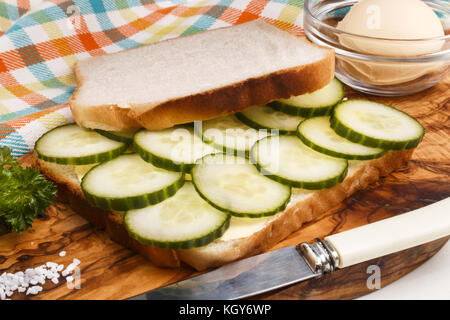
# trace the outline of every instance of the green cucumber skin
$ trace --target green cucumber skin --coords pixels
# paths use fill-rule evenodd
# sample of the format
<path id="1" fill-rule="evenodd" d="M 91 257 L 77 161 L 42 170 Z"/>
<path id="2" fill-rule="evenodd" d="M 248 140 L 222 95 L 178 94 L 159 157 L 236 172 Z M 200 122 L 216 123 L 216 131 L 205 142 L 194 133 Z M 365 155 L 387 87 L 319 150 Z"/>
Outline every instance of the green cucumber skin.
<path id="1" fill-rule="evenodd" d="M 186 172 L 186 173 L 190 172 L 194 165 L 194 163 L 176 163 L 169 159 L 164 158 L 156 155 L 146 150 L 141 147 L 134 141 L 133 146 L 135 152 L 139 154 L 142 159 L 152 164 L 157 167 L 171 171 L 180 172 Z"/>
<path id="2" fill-rule="evenodd" d="M 49 157 L 42 154 L 38 151 L 39 145 L 39 141 L 47 135 L 53 131 L 62 127 L 74 125 L 74 123 L 70 123 L 53 128 L 44 134 L 37 140 L 35 144 L 34 151 L 36 153 L 37 157 L 45 161 L 54 163 L 58 164 L 69 165 L 80 165 L 93 164 L 108 161 L 113 159 L 121 155 L 127 150 L 128 146 L 124 144 L 115 149 L 97 154 L 88 156 L 76 157 Z"/>
<path id="3" fill-rule="evenodd" d="M 330 81 L 335 81 L 339 84 L 340 90 L 340 98 L 334 103 L 329 105 L 316 107 L 302 107 L 290 105 L 277 100 L 271 102 L 267 105 L 278 111 L 284 112 L 284 113 L 296 116 L 300 116 L 305 118 L 309 118 L 313 117 L 330 115 L 332 112 L 335 106 L 342 102 L 344 98 L 345 94 L 345 90 L 343 84 L 338 79 L 334 78 Z"/>
<path id="4" fill-rule="evenodd" d="M 406 141 L 390 141 L 382 140 L 367 136 L 359 133 L 350 128 L 345 125 L 336 117 L 334 111 L 330 118 L 330 126 L 336 133 L 344 138 L 356 143 L 358 143 L 369 147 L 380 148 L 388 150 L 403 150 L 415 148 L 419 144 L 423 138 L 425 131 L 424 127 L 418 121 L 414 119 L 421 128 L 421 134 L 419 138 Z M 337 109 L 341 104 L 351 101 L 355 102 L 359 100 L 347 100 L 348 101 L 343 102 L 336 106 Z M 408 114 L 400 110 L 396 109 L 398 111 L 402 113 L 411 118 Z M 360 101 L 364 102 L 367 100 L 361 100 Z"/>
<path id="5" fill-rule="evenodd" d="M 94 206 L 107 210 L 124 211 L 143 208 L 147 206 L 159 203 L 172 196 L 184 185 L 185 179 L 184 175 L 181 175 L 181 177 L 171 185 L 163 189 L 151 193 L 128 197 L 121 198 L 103 197 L 96 196 L 88 191 L 84 186 L 84 179 L 88 176 L 89 172 L 96 167 L 92 167 L 83 178 L 81 184 L 81 188 L 87 200 Z"/>
<path id="6" fill-rule="evenodd" d="M 112 140 L 125 143 L 129 145 L 133 143 L 133 138 L 129 138 L 121 136 L 115 135 L 112 133 L 104 130 L 98 129 L 94 129 L 95 131 L 104 136 Z"/>
<path id="7" fill-rule="evenodd" d="M 45 156 L 41 154 L 35 149 L 35 154 L 36 152 L 37 157 L 45 161 L 54 163 L 58 164 L 69 165 L 80 165 L 93 164 L 101 162 L 105 162 L 113 159 L 123 154 L 127 150 L 127 145 L 110 151 L 94 155 L 89 156 L 68 158 L 50 157 Z"/>
<path id="8" fill-rule="evenodd" d="M 328 189 L 337 185 L 343 181 L 347 175 L 348 171 L 348 161 L 347 165 L 340 175 L 331 179 L 320 181 L 315 182 L 295 181 L 291 180 L 275 175 L 261 167 L 255 160 L 253 160 L 254 164 L 259 171 L 264 175 L 269 178 L 284 185 L 289 186 L 294 188 L 298 188 L 310 190 L 315 190 Z"/>
<path id="9" fill-rule="evenodd" d="M 291 192 L 290 190 L 289 195 L 284 203 L 278 207 L 274 209 L 265 212 L 251 213 L 233 211 L 219 206 L 214 203 L 204 196 L 196 185 L 195 180 L 192 175 L 192 181 L 195 188 L 200 197 L 210 204 L 210 205 L 219 210 L 228 214 L 236 217 L 257 218 L 271 216 L 283 211 L 284 211 L 291 197 Z"/>
<path id="10" fill-rule="evenodd" d="M 218 144 L 217 144 L 210 140 L 208 140 L 198 128 L 194 128 L 194 132 L 204 143 L 209 145 L 213 147 L 217 150 L 225 154 L 235 156 L 246 158 L 248 159 L 249 157 L 249 151 L 251 150 L 242 150 L 231 148 Z M 193 169 L 192 167 L 191 170 Z"/>
<path id="11" fill-rule="evenodd" d="M 127 220 L 127 216 L 128 212 L 125 212 L 124 217 L 124 225 L 126 229 L 130 236 L 138 241 L 143 244 L 152 245 L 159 248 L 176 249 L 187 249 L 204 246 L 208 244 L 218 238 L 222 236 L 229 227 L 230 223 L 230 215 L 226 218 L 221 226 L 213 231 L 199 238 L 183 241 L 160 241 L 143 237 L 131 230 L 128 225 Z"/>
<path id="12" fill-rule="evenodd" d="M 251 213 L 233 211 L 226 208 L 221 207 L 217 205 L 206 197 L 203 194 L 197 186 L 194 172 L 195 167 L 200 164 L 196 164 L 192 170 L 191 177 L 193 185 L 199 196 L 212 206 L 217 209 L 221 211 L 236 217 L 258 218 L 260 217 L 271 216 L 284 210 L 289 202 L 291 197 L 292 193 L 290 189 L 287 197 L 285 201 L 278 207 L 271 210 L 265 212 Z"/>
<path id="13" fill-rule="evenodd" d="M 259 124 L 251 120 L 241 113 L 240 112 L 235 114 L 235 116 L 242 122 L 250 127 L 257 129 L 277 130 L 278 133 L 282 134 L 293 135 L 295 134 L 295 130 L 293 131 L 285 130 L 274 128 L 266 127 Z M 248 156 L 248 151 L 247 154 Z"/>
<path id="14" fill-rule="evenodd" d="M 377 154 L 369 155 L 350 155 L 337 152 L 317 145 L 301 134 L 300 130 L 297 130 L 297 137 L 307 146 L 314 150 L 319 152 L 333 157 L 345 159 L 350 160 L 370 160 L 379 158 L 386 154 L 387 150 L 385 150 Z"/>
<path id="15" fill-rule="evenodd" d="M 335 177 L 328 179 L 320 181 L 311 182 L 303 181 L 295 181 L 282 177 L 276 175 L 260 166 L 256 158 L 252 156 L 253 152 L 251 150 L 250 155 L 250 160 L 253 165 L 257 168 L 259 172 L 268 178 L 287 186 L 294 188 L 299 188 L 311 190 L 316 190 L 327 189 L 335 186 L 343 181 L 347 175 L 348 171 L 348 162 L 346 159 L 346 165 L 344 169 L 341 174 Z M 257 148 L 258 140 L 252 148 Z"/>
<path id="16" fill-rule="evenodd" d="M 307 107 L 301 108 L 293 106 L 283 103 L 279 101 L 273 101 L 267 104 L 267 105 L 276 110 L 290 115 L 299 116 L 306 118 L 310 118 L 312 117 L 330 115 L 335 105 L 320 107 Z"/>

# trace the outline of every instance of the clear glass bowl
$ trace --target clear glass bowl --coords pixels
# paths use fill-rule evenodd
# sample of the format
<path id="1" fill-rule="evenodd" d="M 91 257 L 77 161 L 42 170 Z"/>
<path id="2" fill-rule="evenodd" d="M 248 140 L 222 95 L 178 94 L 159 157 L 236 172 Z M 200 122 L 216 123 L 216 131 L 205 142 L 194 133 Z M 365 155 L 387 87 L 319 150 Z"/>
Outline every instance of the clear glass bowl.
<path id="1" fill-rule="evenodd" d="M 437 13 L 446 31 L 445 36 L 416 40 L 396 40 L 361 36 L 339 30 L 336 27 L 338 23 L 358 0 L 337 0 L 333 1 L 325 0 L 305 0 L 304 7 L 304 28 L 307 36 L 313 43 L 334 48 L 336 56 L 335 74 L 337 78 L 354 89 L 365 93 L 384 96 L 400 96 L 415 93 L 426 89 L 434 85 L 444 78 L 450 70 L 450 5 L 439 1 L 423 1 Z M 398 49 L 394 52 L 408 52 L 408 55 L 394 57 L 382 54 L 381 49 L 373 55 L 374 49 L 387 47 Z M 419 48 L 418 52 L 424 52 L 423 48 L 431 48 L 430 53 L 417 55 L 410 54 Z"/>

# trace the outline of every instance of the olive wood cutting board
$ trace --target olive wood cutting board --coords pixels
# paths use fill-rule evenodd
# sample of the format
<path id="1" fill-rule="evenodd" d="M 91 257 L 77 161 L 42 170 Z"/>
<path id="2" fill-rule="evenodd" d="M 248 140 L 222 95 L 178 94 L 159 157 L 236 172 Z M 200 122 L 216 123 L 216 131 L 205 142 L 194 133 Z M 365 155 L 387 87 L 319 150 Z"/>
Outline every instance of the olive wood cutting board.
<path id="1" fill-rule="evenodd" d="M 93 227 L 64 204 L 57 202 L 48 209 L 45 217 L 36 221 L 32 228 L 20 235 L 11 233 L 0 236 L 0 272 L 15 272 L 51 261 L 68 265 L 74 257 L 80 260 L 81 282 L 79 289 L 69 289 L 64 280 L 57 284 L 47 281 L 42 292 L 35 296 L 26 296 L 22 293 L 14 293 L 12 299 L 124 299 L 193 275 L 195 271 L 187 266 L 176 269 L 166 269 L 156 267 L 140 256 L 110 240 L 105 233 Z M 347 97 L 352 98 L 364 97 L 392 105 L 408 113 L 420 121 L 426 128 L 425 137 L 407 165 L 363 191 L 358 192 L 315 222 L 309 223 L 277 245 L 273 249 L 308 241 L 377 221 L 428 205 L 450 196 L 450 76 L 429 90 L 411 96 L 396 98 L 384 98 L 364 96 L 347 88 Z M 311 280 L 258 297 L 266 299 L 351 299 L 372 291 L 365 285 L 369 276 L 367 266 L 375 264 L 380 267 L 382 288 L 416 268 L 436 253 L 447 242 L 448 237 L 427 244 L 341 270 L 337 270 L 334 274 Z M 29 156 L 25 156 L 20 160 L 25 164 L 29 164 Z M 60 251 L 66 251 L 66 256 L 60 257 Z"/>

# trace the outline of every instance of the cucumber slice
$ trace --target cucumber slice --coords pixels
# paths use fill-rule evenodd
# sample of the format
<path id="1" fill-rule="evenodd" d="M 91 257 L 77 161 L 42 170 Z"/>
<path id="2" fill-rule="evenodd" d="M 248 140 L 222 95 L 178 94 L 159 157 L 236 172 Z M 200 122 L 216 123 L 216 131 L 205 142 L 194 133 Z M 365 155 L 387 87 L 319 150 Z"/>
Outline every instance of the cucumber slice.
<path id="1" fill-rule="evenodd" d="M 266 105 L 264 106 L 256 106 L 248 108 L 241 112 L 236 114 L 237 118 L 249 126 L 258 129 L 278 130 L 279 133 L 288 134 L 295 134 L 298 124 L 305 119 L 299 116 L 291 115 L 278 111 Z"/>
<path id="2" fill-rule="evenodd" d="M 334 106 L 340 102 L 341 102 L 344 97 L 345 91 L 341 82 L 335 78 L 334 78 L 328 85 L 314 92 L 292 97 L 288 99 L 282 99 L 269 103 L 270 106 L 277 110 L 290 114 L 309 118 L 312 117 L 326 115 L 330 114 Z"/>
<path id="3" fill-rule="evenodd" d="M 107 131 L 99 129 L 95 129 L 95 131 L 96 131 L 102 135 L 113 140 L 130 144 L 133 142 L 133 138 L 136 131 Z"/>
<path id="4" fill-rule="evenodd" d="M 392 107 L 383 104 L 365 100 L 349 100 L 339 104 L 335 109 L 330 121 L 331 126 L 337 134 L 353 142 L 376 148 L 402 150 L 416 147 L 422 139 L 424 134 L 424 128 L 419 122 L 405 113 Z"/>
<path id="5" fill-rule="evenodd" d="M 247 159 L 224 154 L 214 154 L 203 157 L 194 167 L 191 172 L 192 180 L 201 197 L 218 209 L 236 216 L 243 217 L 259 217 L 272 215 L 283 210 L 286 206 L 290 198 L 291 193 L 290 188 L 267 178 L 260 174 L 254 165 L 249 163 Z"/>
<path id="6" fill-rule="evenodd" d="M 211 146 L 206 144 L 195 134 L 193 129 L 185 126 L 171 128 L 159 131 L 152 131 L 142 130 L 137 133 L 134 138 L 134 149 L 145 161 L 149 162 L 158 167 L 173 171 L 182 171 L 187 172 L 191 170 L 194 165 L 196 160 L 207 154 L 218 152 Z"/>
<path id="7" fill-rule="evenodd" d="M 117 158 L 94 167 L 86 173 L 81 182 L 81 187 L 87 199 L 94 205 L 107 210 L 111 210 L 122 211 L 141 208 L 158 203 L 174 195 L 177 190 L 183 186 L 185 176 L 181 173 L 171 172 L 156 167 L 151 164 L 146 162 L 137 154 L 124 154 Z"/>
<path id="8" fill-rule="evenodd" d="M 82 128 L 75 124 L 67 124 L 55 128 L 42 135 L 37 141 L 34 149 L 38 157 L 46 161 L 60 164 L 73 165 L 81 165 L 107 161 L 112 159 L 122 154 L 128 148 L 125 143 L 112 140 L 101 135 L 95 131 Z"/>
<path id="9" fill-rule="evenodd" d="M 229 215 L 213 207 L 201 198 L 197 193 L 192 183 L 186 182 L 182 188 L 172 197 L 160 203 L 140 209 L 127 211 L 124 216 L 124 224 L 131 237 L 142 243 L 162 248 L 179 249 L 187 249 L 206 245 L 221 236 L 229 226 L 230 220 Z"/>
<path id="10" fill-rule="evenodd" d="M 203 141 L 210 144 L 217 149 L 227 154 L 242 156 L 247 156 L 250 149 L 256 141 L 267 136 L 269 134 L 266 129 L 257 130 L 243 123 L 234 115 L 228 115 L 201 122 L 201 126 L 196 124 L 196 133 L 202 136 Z"/>
<path id="11" fill-rule="evenodd" d="M 314 190 L 319 189 L 330 188 L 343 181 L 347 173 L 348 163 L 345 159 L 334 158 L 315 151 L 303 144 L 301 140 L 294 136 L 281 135 L 283 136 L 273 136 L 262 139 L 257 142 L 250 152 L 250 156 L 260 170 L 270 178 L 286 185 L 294 187 Z"/>
<path id="12" fill-rule="evenodd" d="M 330 126 L 330 117 L 326 116 L 321 117 L 316 117 L 308 119 L 302 122 L 298 127 L 297 133 L 299 138 L 309 147 L 319 152 L 335 157 L 353 160 L 365 160 L 374 159 L 382 156 L 386 152 L 384 149 L 368 147 L 360 144 L 354 143 L 336 134 Z"/>

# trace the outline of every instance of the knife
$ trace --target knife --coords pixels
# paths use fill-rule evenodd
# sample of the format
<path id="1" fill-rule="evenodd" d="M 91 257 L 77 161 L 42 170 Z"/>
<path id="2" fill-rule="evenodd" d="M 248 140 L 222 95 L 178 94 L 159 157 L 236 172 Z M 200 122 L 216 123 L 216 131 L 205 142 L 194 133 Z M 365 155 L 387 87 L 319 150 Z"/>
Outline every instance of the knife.
<path id="1" fill-rule="evenodd" d="M 207 273 L 132 297 L 130 300 L 193 300 L 197 299 L 206 300 L 230 300 L 246 298 L 313 278 L 317 278 L 327 273 L 333 273 L 336 268 L 343 268 L 439 239 L 450 235 L 450 197 L 425 207 L 373 223 L 325 237 L 324 240 L 317 239 L 312 243 L 304 243 L 294 246 L 290 246 L 230 263 Z"/>

